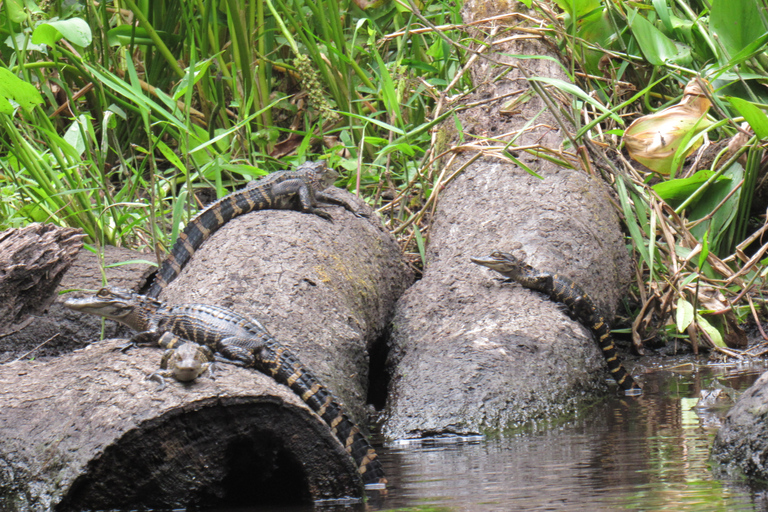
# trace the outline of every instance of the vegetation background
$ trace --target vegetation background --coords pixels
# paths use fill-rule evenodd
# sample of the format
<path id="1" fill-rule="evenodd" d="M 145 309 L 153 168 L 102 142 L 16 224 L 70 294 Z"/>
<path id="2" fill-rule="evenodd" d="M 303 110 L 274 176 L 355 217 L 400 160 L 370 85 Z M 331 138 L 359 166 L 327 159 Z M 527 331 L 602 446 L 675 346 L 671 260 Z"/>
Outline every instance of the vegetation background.
<path id="1" fill-rule="evenodd" d="M 674 337 L 738 358 L 768 352 L 761 342 L 746 350 L 740 325 L 751 316 L 760 327 L 767 260 L 764 142 L 768 137 L 767 0 L 566 0 L 509 2 L 516 9 L 531 9 L 524 24 L 502 15 L 468 27 L 461 24 L 460 3 L 446 0 L 317 0 L 59 1 L 6 0 L 1 4 L 0 19 L 0 231 L 35 221 L 83 228 L 92 251 L 109 244 L 153 251 L 160 261 L 188 219 L 206 203 L 272 171 L 323 158 L 344 173 L 337 185 L 359 194 L 376 209 L 416 266 L 421 265 L 438 191 L 460 172 L 446 173 L 445 160 L 456 151 L 441 139 L 440 123 L 457 122 L 454 114 L 474 87 L 466 71 L 470 58 L 482 58 L 491 41 L 521 32 L 546 38 L 559 48 L 570 83 L 538 78 L 532 82 L 537 94 L 565 100 L 567 108 L 558 112 L 576 128 L 565 145 L 538 155 L 601 176 L 614 186 L 638 269 L 632 297 L 627 302 L 637 349 Z M 695 78 L 709 107 L 668 133 L 657 124 L 635 125 L 635 137 L 667 150 L 665 158 L 652 151 L 644 166 L 628 158 L 621 139 L 633 119 L 687 102 L 682 91 Z M 495 156 L 517 164 L 515 139 L 466 141 L 480 154 L 493 145 Z M 518 97 L 504 106 L 511 111 L 528 98 Z"/>

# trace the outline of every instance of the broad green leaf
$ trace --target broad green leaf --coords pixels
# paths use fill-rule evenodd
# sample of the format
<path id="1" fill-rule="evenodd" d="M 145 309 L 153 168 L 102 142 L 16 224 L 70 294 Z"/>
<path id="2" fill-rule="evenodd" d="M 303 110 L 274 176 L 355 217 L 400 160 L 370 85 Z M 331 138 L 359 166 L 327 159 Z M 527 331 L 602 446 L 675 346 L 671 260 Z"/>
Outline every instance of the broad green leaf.
<path id="1" fill-rule="evenodd" d="M 709 170 L 702 170 L 687 178 L 675 179 L 660 182 L 652 186 L 655 192 L 666 202 L 674 208 L 687 198 L 715 173 Z M 717 179 L 727 179 L 721 177 Z"/>
<path id="2" fill-rule="evenodd" d="M 44 54 L 47 54 L 48 46 L 44 44 L 33 44 L 28 33 L 24 32 L 22 33 L 16 33 L 9 36 L 5 39 L 5 44 L 10 48 L 17 48 L 23 51 L 38 51 Z"/>
<path id="3" fill-rule="evenodd" d="M 748 101 L 735 97 L 727 97 L 728 101 L 732 104 L 745 119 L 753 129 L 755 133 L 760 139 L 764 139 L 768 138 L 768 117 L 759 107 Z"/>
<path id="4" fill-rule="evenodd" d="M 671 21 L 671 13 L 666 0 L 652 0 L 652 4 L 662 23 L 667 31 L 671 32 L 674 28 Z"/>
<path id="5" fill-rule="evenodd" d="M 81 115 L 78 120 L 73 121 L 65 133 L 63 138 L 73 147 L 77 154 L 81 157 L 86 148 L 85 141 L 82 136 L 83 132 L 80 127 L 81 122 L 86 123 L 85 115 Z"/>
<path id="6" fill-rule="evenodd" d="M 726 345 L 723 340 L 721 333 L 711 324 L 704 318 L 700 315 L 696 315 L 696 320 L 698 327 L 705 331 L 715 345 L 726 349 Z"/>
<path id="7" fill-rule="evenodd" d="M 42 23 L 35 28 L 32 37 L 32 42 L 36 44 L 43 43 L 53 47 L 59 39 L 63 38 L 75 45 L 82 47 L 87 47 L 92 41 L 92 35 L 89 25 L 83 20 L 79 18 L 71 18 L 71 19 L 46 22 Z"/>
<path id="8" fill-rule="evenodd" d="M 11 99 L 27 112 L 29 112 L 37 105 L 43 103 L 43 98 L 35 87 L 19 78 L 6 68 L 0 67 L 0 113 L 11 115 L 13 112 L 13 107 L 8 100 Z"/>
<path id="9" fill-rule="evenodd" d="M 676 314 L 676 326 L 679 333 L 683 333 L 690 325 L 694 317 L 694 309 L 692 304 L 680 296 L 677 303 Z"/>
<path id="10" fill-rule="evenodd" d="M 760 10 L 764 8 L 758 5 L 757 0 L 713 0 L 710 15 L 710 22 L 709 27 L 714 36 L 723 46 L 729 57 L 734 56 L 763 35 L 768 29 L 763 23 Z"/>
<path id="11" fill-rule="evenodd" d="M 688 65 L 691 61 L 691 51 L 687 46 L 679 44 L 667 37 L 652 24 L 634 10 L 630 9 L 628 12 L 628 19 L 630 23 L 630 28 L 643 54 L 650 63 L 657 66 L 663 65 L 667 62 L 671 62 L 679 65 Z"/>
<path id="12" fill-rule="evenodd" d="M 5 0 L 3 4 L 10 20 L 15 23 L 20 23 L 26 19 L 26 14 L 24 10 L 24 0 Z"/>
<path id="13" fill-rule="evenodd" d="M 731 69 L 746 60 L 765 51 L 765 45 L 768 40 L 768 31 L 760 37 L 750 43 L 735 55 L 731 57 L 730 61 L 724 66 L 728 69 Z M 739 79 L 748 79 L 746 75 L 752 73 L 743 73 Z M 721 77 L 725 76 L 725 72 L 722 76 Z"/>
<path id="14" fill-rule="evenodd" d="M 580 18 L 589 13 L 601 8 L 601 0 L 555 0 L 555 3 L 562 9 L 576 18 Z"/>
<path id="15" fill-rule="evenodd" d="M 735 162 L 722 175 L 727 179 L 720 179 L 710 185 L 704 194 L 702 194 L 689 213 L 689 220 L 699 220 L 710 214 L 727 197 L 726 201 L 714 214 L 712 218 L 691 228 L 690 231 L 699 241 L 703 240 L 704 234 L 709 230 L 712 236 L 710 243 L 712 252 L 717 253 L 719 242 L 738 211 L 738 206 L 741 193 L 741 187 L 734 192 L 735 188 L 739 186 L 744 174 L 743 166 Z"/>

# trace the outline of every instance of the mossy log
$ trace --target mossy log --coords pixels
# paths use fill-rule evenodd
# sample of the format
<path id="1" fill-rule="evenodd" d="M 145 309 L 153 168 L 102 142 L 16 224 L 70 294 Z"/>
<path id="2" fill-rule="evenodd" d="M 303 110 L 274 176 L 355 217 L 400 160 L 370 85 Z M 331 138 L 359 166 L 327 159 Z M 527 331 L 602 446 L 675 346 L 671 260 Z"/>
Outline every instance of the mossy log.
<path id="1" fill-rule="evenodd" d="M 162 352 L 155 348 L 137 348 L 124 353 L 115 349 L 126 340 L 104 340 L 46 363 L 20 361 L 0 367 L 0 511 L 164 508 L 215 505 L 291 504 L 362 495 L 362 484 L 354 462 L 321 419 L 287 388 L 255 370 L 219 364 L 213 378 L 202 377 L 192 384 L 170 383 L 162 390 L 146 376 L 157 369 Z"/>

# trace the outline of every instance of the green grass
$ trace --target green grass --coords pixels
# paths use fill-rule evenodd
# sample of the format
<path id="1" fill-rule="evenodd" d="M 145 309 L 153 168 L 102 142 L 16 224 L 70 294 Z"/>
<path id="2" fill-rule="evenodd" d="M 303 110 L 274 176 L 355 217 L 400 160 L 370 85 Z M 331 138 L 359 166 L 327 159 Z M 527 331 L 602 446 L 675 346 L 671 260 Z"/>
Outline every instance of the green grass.
<path id="1" fill-rule="evenodd" d="M 468 45 L 483 47 L 483 24 L 470 35 L 461 29 L 460 4 L 443 0 L 427 0 L 417 5 L 407 1 L 379 2 L 363 10 L 354 1 L 240 0 L 179 2 L 126 0 L 120 3 L 51 1 L 38 4 L 14 0 L 1 4 L 0 31 L 12 44 L 0 46 L 0 230 L 38 220 L 83 228 L 90 244 L 161 250 L 171 246 L 184 222 L 199 208 L 195 193 L 212 187 L 220 197 L 258 176 L 321 158 L 344 173 L 337 184 L 362 196 L 374 208 L 414 262 L 423 261 L 431 215 L 439 198 L 436 193 L 462 171 L 449 165 L 454 154 L 441 126 L 448 122 L 461 132 L 454 110 L 474 87 L 465 68 Z M 729 323 L 757 315 L 766 272 L 768 248 L 754 232 L 753 193 L 760 183 L 763 142 L 768 135 L 768 94 L 762 84 L 768 72 L 766 0 L 605 2 L 598 0 L 559 0 L 554 3 L 531 1 L 540 32 L 558 44 L 570 82 L 530 76 L 534 92 L 554 102 L 554 90 L 570 99 L 569 110 L 559 113 L 564 125 L 576 126 L 564 144 L 578 159 L 554 147 L 525 149 L 564 166 L 602 174 L 616 189 L 631 249 L 637 260 L 635 340 L 652 335 L 638 327 L 645 323 L 674 336 L 695 336 L 729 354 Z M 722 149 L 711 164 L 695 168 L 678 154 L 671 177 L 659 177 L 620 155 L 622 134 L 632 119 L 679 102 L 685 83 L 699 75 L 713 84 L 707 136 L 715 143 L 739 134 L 743 120 L 753 128 L 734 156 Z M 498 140 L 491 149 L 515 162 L 513 140 Z M 516 31 L 512 24 L 495 35 Z"/>

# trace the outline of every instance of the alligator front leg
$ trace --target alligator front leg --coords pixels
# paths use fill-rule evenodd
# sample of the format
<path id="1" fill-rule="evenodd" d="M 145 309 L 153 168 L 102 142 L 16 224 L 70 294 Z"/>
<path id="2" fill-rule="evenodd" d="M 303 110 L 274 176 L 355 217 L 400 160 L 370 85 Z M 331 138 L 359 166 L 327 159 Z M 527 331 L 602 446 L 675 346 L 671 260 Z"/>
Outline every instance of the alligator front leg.
<path id="1" fill-rule="evenodd" d="M 244 367 L 254 367 L 257 355 L 262 351 L 264 344 L 262 340 L 257 337 L 249 338 L 233 336 L 224 339 L 219 342 L 216 348 L 215 360 L 221 362 Z"/>
<path id="2" fill-rule="evenodd" d="M 338 206 L 342 207 L 357 217 L 367 218 L 369 214 L 362 212 L 358 211 L 354 206 L 346 201 L 337 198 L 322 191 L 315 194 L 315 199 L 319 202 L 329 205 Z"/>
<path id="3" fill-rule="evenodd" d="M 125 353 L 129 350 L 138 346 L 157 345 L 162 335 L 160 332 L 152 330 L 153 331 L 143 331 L 138 333 L 131 337 L 127 343 L 118 346 L 114 349 Z"/>

